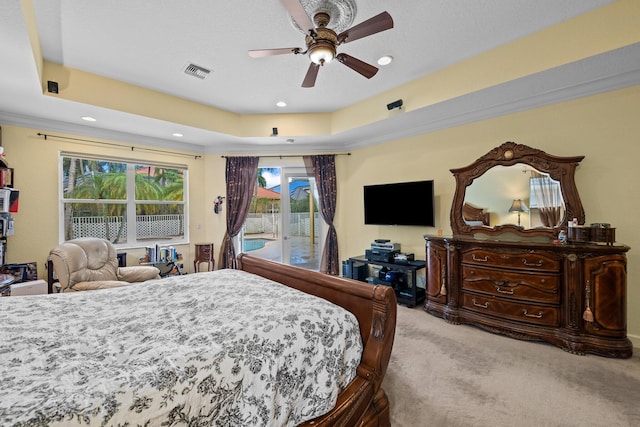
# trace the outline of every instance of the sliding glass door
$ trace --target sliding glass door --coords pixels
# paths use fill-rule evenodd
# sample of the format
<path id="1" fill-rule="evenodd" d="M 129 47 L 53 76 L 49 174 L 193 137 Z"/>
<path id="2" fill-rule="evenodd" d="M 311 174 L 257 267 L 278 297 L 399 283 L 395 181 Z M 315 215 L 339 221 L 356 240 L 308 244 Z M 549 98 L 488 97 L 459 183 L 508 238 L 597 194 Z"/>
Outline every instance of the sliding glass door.
<path id="1" fill-rule="evenodd" d="M 317 193 L 314 178 L 307 176 L 305 169 L 283 169 L 282 180 L 282 223 L 284 224 L 282 236 L 283 240 L 283 258 L 285 263 L 312 270 L 319 270 L 321 251 L 320 237 L 322 233 L 321 221 L 318 216 L 317 201 Z M 288 193 L 288 197 L 283 196 Z"/>
<path id="2" fill-rule="evenodd" d="M 319 269 L 322 248 L 326 227 L 318 215 L 317 194 L 314 178 L 307 175 L 304 167 L 287 166 L 283 167 L 260 168 L 252 206 L 244 228 L 243 251 L 257 257 L 268 259 L 312 270 Z"/>

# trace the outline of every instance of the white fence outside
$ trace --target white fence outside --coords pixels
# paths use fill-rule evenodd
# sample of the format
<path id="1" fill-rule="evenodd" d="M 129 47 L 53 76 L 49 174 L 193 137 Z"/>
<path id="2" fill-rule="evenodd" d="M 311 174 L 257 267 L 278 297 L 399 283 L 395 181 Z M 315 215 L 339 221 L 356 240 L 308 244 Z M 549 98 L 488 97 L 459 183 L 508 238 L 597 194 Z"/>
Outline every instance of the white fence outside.
<path id="1" fill-rule="evenodd" d="M 278 223 L 280 218 L 279 214 L 261 213 L 250 213 L 246 219 L 244 233 L 247 234 L 273 234 L 275 237 L 279 235 Z M 310 217 L 309 213 L 291 213 L 290 216 L 289 232 L 291 236 L 310 236 Z M 319 212 L 314 213 L 314 236 L 320 236 L 320 225 Z"/>
<path id="2" fill-rule="evenodd" d="M 116 237 L 119 237 L 118 241 L 126 240 L 128 230 L 126 222 L 122 216 L 109 216 L 107 217 L 76 217 L 72 218 L 72 236 L 75 238 L 86 236 L 98 237 L 114 241 Z M 179 214 L 172 214 L 170 215 L 140 215 L 136 216 L 136 235 L 137 239 L 151 239 L 172 236 L 184 236 L 184 216 Z"/>
<path id="3" fill-rule="evenodd" d="M 103 238 L 114 241 L 117 236 L 119 241 L 126 241 L 128 229 L 123 216 L 109 216 L 107 217 L 72 217 L 72 238 L 87 236 Z M 137 215 L 136 220 L 136 239 L 152 239 L 165 237 L 184 236 L 184 216 L 176 213 L 171 215 Z M 279 235 L 279 214 L 257 214 L 248 214 L 245 224 L 245 234 L 268 234 Z M 310 236 L 310 213 L 291 213 L 290 217 L 289 232 L 291 236 Z M 320 219 L 317 211 L 314 215 L 314 236 L 320 236 Z"/>

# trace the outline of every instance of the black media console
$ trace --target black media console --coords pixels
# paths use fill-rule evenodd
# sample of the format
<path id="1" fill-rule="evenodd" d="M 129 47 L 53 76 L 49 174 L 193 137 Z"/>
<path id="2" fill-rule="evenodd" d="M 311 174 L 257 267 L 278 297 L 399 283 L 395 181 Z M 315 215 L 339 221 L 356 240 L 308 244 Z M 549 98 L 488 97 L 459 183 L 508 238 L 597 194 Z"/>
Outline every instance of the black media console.
<path id="1" fill-rule="evenodd" d="M 350 257 L 343 267 L 343 276 L 350 278 L 375 284 L 380 284 L 394 287 L 398 303 L 410 307 L 414 307 L 425 300 L 425 289 L 417 286 L 417 271 L 424 268 L 427 263 L 423 260 L 419 260 L 409 261 L 405 264 L 389 262 L 375 261 L 371 261 L 364 255 L 354 257 Z M 385 280 L 385 271 L 393 271 L 394 280 Z M 384 274 L 379 274 L 381 270 Z"/>

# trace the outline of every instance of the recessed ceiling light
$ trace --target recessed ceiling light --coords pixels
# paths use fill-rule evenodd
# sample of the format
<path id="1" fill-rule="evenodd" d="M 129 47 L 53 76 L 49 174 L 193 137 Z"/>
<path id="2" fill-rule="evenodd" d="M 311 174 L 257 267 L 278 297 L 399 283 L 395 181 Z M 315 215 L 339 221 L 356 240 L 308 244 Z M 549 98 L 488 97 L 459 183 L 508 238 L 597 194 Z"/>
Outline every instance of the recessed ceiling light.
<path id="1" fill-rule="evenodd" d="M 387 65 L 391 63 L 394 57 L 387 55 L 380 57 L 377 62 L 378 64 L 382 66 Z"/>
<path id="2" fill-rule="evenodd" d="M 279 101 L 276 103 L 276 107 L 277 106 L 281 108 L 288 106 L 286 105 L 288 104 L 284 101 Z"/>
<path id="3" fill-rule="evenodd" d="M 84 116 L 80 118 L 82 118 L 82 120 L 83 120 L 91 122 L 93 122 L 98 121 L 94 118 L 89 116 Z"/>
<path id="4" fill-rule="evenodd" d="M 183 134 L 179 133 L 176 132 L 176 133 L 171 134 L 176 137 L 183 137 Z"/>

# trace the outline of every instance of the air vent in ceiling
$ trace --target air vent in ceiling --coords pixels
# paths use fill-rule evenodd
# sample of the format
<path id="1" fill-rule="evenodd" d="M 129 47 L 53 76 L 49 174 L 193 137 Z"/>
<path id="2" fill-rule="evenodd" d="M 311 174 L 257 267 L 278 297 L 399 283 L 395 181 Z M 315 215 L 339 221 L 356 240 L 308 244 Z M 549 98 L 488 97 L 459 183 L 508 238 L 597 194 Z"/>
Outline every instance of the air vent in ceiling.
<path id="1" fill-rule="evenodd" d="M 194 64 L 190 63 L 186 67 L 184 71 L 186 75 L 187 74 L 196 77 L 200 79 L 204 79 L 208 76 L 211 71 L 209 70 Z"/>

